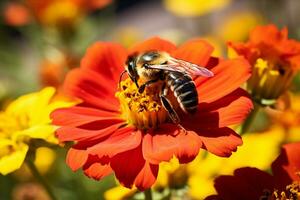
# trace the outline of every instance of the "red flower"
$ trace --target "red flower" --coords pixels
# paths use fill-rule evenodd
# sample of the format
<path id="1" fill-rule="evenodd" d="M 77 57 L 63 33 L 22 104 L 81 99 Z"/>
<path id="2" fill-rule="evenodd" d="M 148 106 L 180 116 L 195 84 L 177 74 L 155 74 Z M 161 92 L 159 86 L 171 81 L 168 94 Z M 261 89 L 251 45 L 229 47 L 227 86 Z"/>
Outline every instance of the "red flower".
<path id="1" fill-rule="evenodd" d="M 220 199 L 225 200 L 256 200 L 260 199 L 273 200 L 277 199 L 288 200 L 298 200 L 300 196 L 300 142 L 288 144 L 283 146 L 281 153 L 277 159 L 272 164 L 272 175 L 256 168 L 248 168 L 250 167 L 236 169 L 233 176 L 220 176 L 215 181 L 215 187 L 218 193 L 218 195 L 208 197 L 207 199 L 214 200 Z"/>
<path id="2" fill-rule="evenodd" d="M 73 171 L 82 167 L 86 175 L 95 179 L 100 179 L 114 171 L 117 178 L 124 186 L 129 187 L 135 186 L 141 190 L 151 187 L 156 179 L 160 162 L 169 160 L 175 155 L 183 164 L 192 161 L 198 153 L 201 148 L 220 156 L 230 156 L 242 142 L 240 136 L 227 126 L 242 122 L 252 107 L 252 103 L 245 91 L 238 87 L 250 77 L 250 66 L 242 57 L 232 60 L 223 60 L 211 57 L 213 47 L 206 42 L 200 39 L 191 40 L 178 47 L 167 41 L 157 38 L 153 38 L 136 45 L 128 51 L 116 43 L 98 42 L 90 47 L 81 62 L 81 67 L 70 72 L 65 81 L 65 91 L 83 101 L 80 105 L 66 109 L 58 109 L 51 114 L 54 125 L 62 126 L 56 131 L 60 142 L 71 141 L 77 142 L 69 151 L 67 157 L 67 163 Z M 128 55 L 148 50 L 155 50 L 167 52 L 176 58 L 188 61 L 209 68 L 215 74 L 213 78 L 197 77 L 195 82 L 199 96 L 198 112 L 194 115 L 181 116 L 181 125 L 185 128 L 186 132 L 173 123 L 168 122 L 167 118 L 151 117 L 160 125 L 155 129 L 142 129 L 132 121 L 139 120 L 149 122 L 150 113 L 145 112 L 142 118 L 136 117 L 137 113 L 132 113 L 128 107 L 129 103 L 120 97 L 122 93 L 117 88 L 120 74 L 124 69 L 125 62 Z M 160 111 L 151 111 L 154 116 L 163 116 Z M 125 99 L 133 103 L 140 103 L 130 99 Z M 124 113 L 124 107 L 129 111 Z M 134 85 L 131 81 L 126 83 Z"/>

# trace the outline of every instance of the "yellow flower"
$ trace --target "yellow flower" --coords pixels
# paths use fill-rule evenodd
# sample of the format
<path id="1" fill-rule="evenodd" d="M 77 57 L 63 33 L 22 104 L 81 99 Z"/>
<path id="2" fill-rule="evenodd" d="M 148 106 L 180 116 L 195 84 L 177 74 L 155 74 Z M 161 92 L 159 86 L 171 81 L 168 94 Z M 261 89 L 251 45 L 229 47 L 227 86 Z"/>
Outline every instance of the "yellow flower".
<path id="1" fill-rule="evenodd" d="M 164 162 L 160 164 L 160 169 L 158 175 L 158 177 L 155 183 L 154 188 L 158 190 L 169 187 L 174 188 L 178 188 L 186 184 L 187 181 L 186 171 L 184 167 L 182 167 L 186 165 L 180 165 L 178 159 L 177 160 L 174 156 L 169 162 Z"/>
<path id="2" fill-rule="evenodd" d="M 213 53 L 212 51 L 212 56 L 217 57 L 223 57 L 223 48 L 222 43 L 217 37 L 210 35 L 206 36 L 204 36 L 203 39 L 209 42 L 214 48 Z"/>
<path id="3" fill-rule="evenodd" d="M 250 31 L 256 26 L 259 24 L 263 23 L 263 17 L 257 13 L 249 11 L 241 11 L 228 15 L 230 16 L 226 17 L 224 22 L 218 27 L 216 32 L 223 41 L 243 41 L 247 39 Z"/>
<path id="4" fill-rule="evenodd" d="M 9 105 L 8 106 L 5 111 L 0 112 L 0 173 L 4 175 L 19 169 L 24 161 L 30 146 L 32 139 L 39 139 L 50 143 L 57 144 L 57 140 L 54 135 L 55 127 L 51 125 L 49 115 L 53 110 L 62 107 L 67 107 L 75 104 L 73 102 L 56 99 L 54 98 L 55 92 L 54 88 L 49 87 L 38 92 L 25 95 L 20 97 Z"/>
<path id="5" fill-rule="evenodd" d="M 215 190 L 213 186 L 213 181 L 216 176 L 221 175 L 231 175 L 235 169 L 242 167 L 255 167 L 264 170 L 268 169 L 273 160 L 275 159 L 278 154 L 278 148 L 283 140 L 284 136 L 283 130 L 275 127 L 270 130 L 266 132 L 262 133 L 256 133 L 250 134 L 243 136 L 243 140 L 244 144 L 240 147 L 238 151 L 229 158 L 222 158 L 215 156 L 211 154 L 204 155 L 204 152 L 199 154 L 196 160 L 189 164 L 188 167 L 189 179 L 188 184 L 190 188 L 189 193 L 192 198 L 199 199 L 203 199 L 207 196 L 215 193 Z"/>
<path id="6" fill-rule="evenodd" d="M 167 10 L 176 15 L 184 17 L 191 17 L 203 15 L 207 14 L 214 11 L 219 10 L 226 7 L 227 6 L 231 3 L 231 0 L 208 0 L 210 1 L 204 0 L 164 0 L 164 5 Z"/>
<path id="7" fill-rule="evenodd" d="M 45 9 L 41 18 L 42 23 L 52 26 L 60 25 L 61 26 L 67 25 L 71 25 L 77 21 L 81 16 L 81 12 L 80 8 L 76 4 L 71 1 L 56 1 L 52 3 Z"/>
<path id="8" fill-rule="evenodd" d="M 270 109 L 270 108 L 266 110 L 269 115 L 271 116 L 272 122 L 282 129 L 283 132 L 285 132 L 285 143 L 288 143 L 300 141 L 300 133 L 299 135 L 300 129 L 300 95 L 298 94 L 286 93 L 288 94 L 283 97 L 285 98 L 280 98 L 277 102 L 275 109 Z"/>
<path id="9" fill-rule="evenodd" d="M 122 186 L 117 186 L 108 190 L 104 193 L 104 198 L 107 200 L 123 200 L 128 199 L 134 195 L 137 191 L 137 189 L 135 188 L 129 189 Z"/>
<path id="10" fill-rule="evenodd" d="M 284 97 L 285 98 L 280 98 L 277 102 L 275 109 L 268 109 L 267 111 L 268 113 L 272 118 L 274 122 L 275 123 L 280 125 L 287 129 L 289 129 L 293 127 L 300 127 L 300 95 L 295 95 L 291 93 L 287 93 Z"/>
<path id="11" fill-rule="evenodd" d="M 47 173 L 50 169 L 56 158 L 56 155 L 54 150 L 50 148 L 46 147 L 38 147 L 35 153 L 34 164 L 37 168 L 40 173 L 43 174 Z M 32 173 L 28 167 L 27 165 L 22 165 L 20 168 L 13 173 L 13 176 L 17 179 L 21 181 L 26 181 L 32 178 Z"/>

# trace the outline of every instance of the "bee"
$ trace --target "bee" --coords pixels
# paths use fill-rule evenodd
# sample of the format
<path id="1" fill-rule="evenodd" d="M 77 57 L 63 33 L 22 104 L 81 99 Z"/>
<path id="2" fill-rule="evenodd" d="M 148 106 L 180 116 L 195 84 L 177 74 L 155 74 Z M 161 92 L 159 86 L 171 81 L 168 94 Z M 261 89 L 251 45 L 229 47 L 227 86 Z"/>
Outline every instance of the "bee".
<path id="1" fill-rule="evenodd" d="M 130 78 L 137 86 L 139 93 L 143 93 L 146 87 L 151 87 L 151 85 L 159 81 L 163 82 L 159 95 L 160 100 L 163 107 L 168 112 L 169 116 L 173 123 L 179 124 L 180 120 L 171 102 L 167 97 L 169 90 L 172 91 L 182 111 L 192 114 L 197 111 L 198 103 L 198 95 L 195 84 L 192 78 L 194 76 L 200 76 L 211 77 L 215 74 L 207 69 L 186 61 L 173 58 L 167 52 L 153 51 L 149 51 L 134 55 L 129 56 L 126 63 L 125 71 L 121 74 L 120 79 L 121 81 L 123 73 L 127 73 Z M 139 85 L 141 79 L 143 84 Z"/>

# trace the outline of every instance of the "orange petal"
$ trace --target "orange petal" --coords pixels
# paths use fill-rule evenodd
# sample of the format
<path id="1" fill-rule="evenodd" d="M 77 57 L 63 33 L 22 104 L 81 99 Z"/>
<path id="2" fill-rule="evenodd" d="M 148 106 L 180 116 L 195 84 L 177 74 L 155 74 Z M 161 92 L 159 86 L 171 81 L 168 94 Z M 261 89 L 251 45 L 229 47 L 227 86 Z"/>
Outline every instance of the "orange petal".
<path id="1" fill-rule="evenodd" d="M 97 123 L 99 127 L 93 128 L 95 127 L 90 128 L 96 130 L 90 130 L 83 128 L 70 127 L 66 126 L 61 127 L 56 130 L 56 135 L 58 138 L 60 142 L 73 141 L 77 141 L 81 142 L 85 141 L 85 142 L 93 140 L 98 140 L 111 134 L 124 124 L 122 121 L 122 123 L 118 123 L 115 121 L 110 120 L 105 123 L 106 124 L 99 123 L 101 124 Z"/>
<path id="2" fill-rule="evenodd" d="M 232 125 L 237 124 L 245 120 L 249 113 L 253 108 L 252 102 L 247 92 L 240 88 L 214 102 L 210 103 L 200 103 L 198 107 L 198 112 L 193 115 L 188 115 L 183 118 L 182 125 L 186 128 L 191 130 L 203 128 L 205 129 L 221 127 L 224 127 Z"/>
<path id="3" fill-rule="evenodd" d="M 288 33 L 286 28 L 285 28 L 280 31 L 275 25 L 271 24 L 263 26 L 257 26 L 250 34 L 250 41 L 255 44 L 262 43 L 268 44 L 276 46 L 276 43 L 281 42 L 279 41 L 286 40 L 288 36 Z"/>
<path id="4" fill-rule="evenodd" d="M 101 83 L 107 86 L 117 86 L 118 80 L 119 82 L 119 77 L 120 73 L 124 70 L 124 66 L 127 58 L 127 53 L 125 48 L 118 44 L 109 42 L 97 42 L 87 49 L 87 51 L 81 61 L 81 68 L 85 68 L 94 70 L 95 71 L 113 82 L 114 84 L 111 85 L 106 82 Z"/>
<path id="5" fill-rule="evenodd" d="M 143 191 L 149 188 L 155 183 L 158 173 L 159 165 L 155 165 L 151 164 L 147 161 L 146 161 L 144 166 L 143 168 L 137 176 L 134 182 L 134 185 L 141 191 Z"/>
<path id="6" fill-rule="evenodd" d="M 91 107 L 73 106 L 75 107 L 57 109 L 51 113 L 52 124 L 60 126 L 70 126 L 77 127 L 86 124 L 97 122 L 105 123 L 105 121 L 114 120 L 121 122 L 120 118 L 118 117 L 116 113 L 110 112 L 92 108 Z"/>
<path id="7" fill-rule="evenodd" d="M 203 148 L 212 153 L 218 156 L 225 157 L 229 157 L 232 153 L 236 151 L 238 146 L 242 145 L 242 140 L 240 136 L 231 129 L 226 127 L 222 128 L 216 129 L 203 130 L 199 130 L 195 131 L 203 142 Z"/>
<path id="8" fill-rule="evenodd" d="M 108 164 L 103 165 L 100 163 L 96 163 L 98 162 L 94 163 L 84 169 L 84 174 L 87 176 L 96 180 L 99 180 L 109 175 L 113 172 L 111 168 Z"/>
<path id="9" fill-rule="evenodd" d="M 70 148 L 67 154 L 66 161 L 67 165 L 74 171 L 78 170 L 80 168 L 84 165 L 88 158 L 88 155 L 85 150 L 78 149 L 74 148 Z"/>
<path id="10" fill-rule="evenodd" d="M 170 53 L 176 49 L 176 46 L 172 43 L 166 40 L 162 39 L 158 37 L 154 37 L 149 39 L 135 45 L 131 48 L 129 50 L 129 54 L 140 53 L 142 52 L 154 50 L 159 51 L 164 51 Z"/>
<path id="11" fill-rule="evenodd" d="M 134 131 L 134 128 L 128 127 L 124 128 L 121 128 L 115 131 L 114 133 L 104 140 L 89 148 L 87 150 L 89 154 L 96 155 L 101 158 L 101 157 L 105 156 L 112 157 L 117 154 L 120 153 L 133 149 L 140 145 L 141 141 L 141 132 L 139 131 Z"/>
<path id="12" fill-rule="evenodd" d="M 194 39 L 186 42 L 180 46 L 172 53 L 172 56 L 178 59 L 184 60 L 198 65 L 204 67 L 208 62 L 212 53 L 214 48 L 207 42 L 205 40 L 199 39 Z"/>
<path id="13" fill-rule="evenodd" d="M 134 149 L 118 154 L 112 158 L 110 164 L 115 173 L 116 178 L 119 180 L 122 185 L 128 188 L 132 187 L 135 182 L 136 187 L 142 190 L 149 188 L 153 185 L 156 179 L 158 172 L 158 165 L 151 165 L 143 159 L 142 149 L 141 145 Z"/>
<path id="14" fill-rule="evenodd" d="M 5 7 L 3 13 L 4 20 L 8 25 L 15 26 L 23 26 L 29 24 L 31 20 L 30 13 L 28 8 L 22 4 L 18 3 L 10 2 Z"/>
<path id="15" fill-rule="evenodd" d="M 217 100 L 223 97 L 232 92 L 238 88 L 250 77 L 251 73 L 251 67 L 249 63 L 245 59 L 241 58 L 237 58 L 230 60 L 220 61 L 218 65 L 212 68 L 211 70 L 214 74 L 214 76 L 210 78 L 204 77 L 199 77 L 195 79 L 195 83 L 197 88 L 200 103 L 209 103 Z"/>
<path id="16" fill-rule="evenodd" d="M 300 142 L 295 142 L 297 143 L 292 143 L 284 145 L 279 156 L 272 164 L 272 170 L 273 174 L 277 181 L 283 189 L 286 185 L 290 184 L 294 181 L 300 181 Z"/>
<path id="17" fill-rule="evenodd" d="M 97 156 L 89 155 L 87 160 L 83 167 L 84 173 L 87 176 L 96 180 L 99 180 L 112 173 L 113 172 L 110 166 L 109 165 L 109 159 L 107 158 L 100 158 Z"/>
<path id="18" fill-rule="evenodd" d="M 197 156 L 200 149 L 202 143 L 198 136 L 193 132 L 189 132 L 180 131 L 176 125 L 170 124 L 166 124 L 161 126 L 160 125 L 160 129 L 152 133 L 148 133 L 144 136 L 143 141 L 143 152 L 144 158 L 153 164 L 158 164 L 163 161 L 169 161 L 174 155 L 178 158 L 181 163 L 186 163 L 191 161 Z"/>
<path id="19" fill-rule="evenodd" d="M 64 89 L 67 94 L 74 96 L 82 100 L 91 107 L 95 107 L 99 109 L 105 110 L 107 111 L 118 112 L 119 108 L 119 102 L 114 96 L 117 89 L 117 84 L 112 78 L 108 76 L 102 75 L 92 70 L 86 69 L 75 69 L 68 73 L 64 85 Z"/>

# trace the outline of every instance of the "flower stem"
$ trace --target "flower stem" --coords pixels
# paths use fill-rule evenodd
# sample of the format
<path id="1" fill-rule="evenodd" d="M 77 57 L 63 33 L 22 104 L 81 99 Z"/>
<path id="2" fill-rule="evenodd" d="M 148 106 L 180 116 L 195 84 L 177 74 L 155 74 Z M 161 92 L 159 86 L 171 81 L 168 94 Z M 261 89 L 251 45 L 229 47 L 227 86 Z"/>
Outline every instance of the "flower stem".
<path id="1" fill-rule="evenodd" d="M 146 200 L 152 200 L 153 198 L 152 197 L 152 193 L 151 188 L 149 189 L 144 191 L 145 199 Z"/>
<path id="2" fill-rule="evenodd" d="M 26 163 L 30 170 L 32 174 L 41 184 L 45 189 L 49 196 L 52 200 L 57 200 L 57 199 L 54 194 L 50 186 L 46 181 L 44 178 L 39 172 L 33 161 L 29 158 L 30 159 L 26 159 Z"/>
<path id="3" fill-rule="evenodd" d="M 242 125 L 240 133 L 240 135 L 243 135 L 248 132 L 251 127 L 252 124 L 257 115 L 258 112 L 260 108 L 260 104 L 259 106 L 258 104 L 254 102 L 254 108 L 247 118 Z"/>

